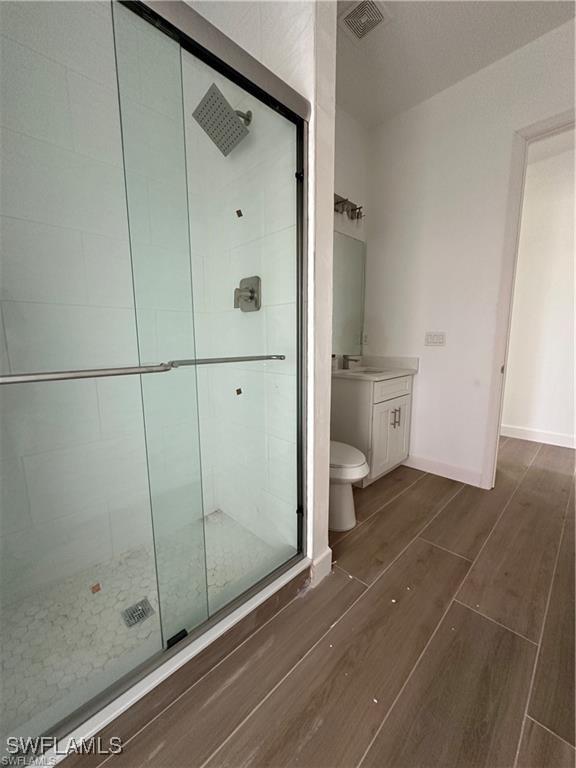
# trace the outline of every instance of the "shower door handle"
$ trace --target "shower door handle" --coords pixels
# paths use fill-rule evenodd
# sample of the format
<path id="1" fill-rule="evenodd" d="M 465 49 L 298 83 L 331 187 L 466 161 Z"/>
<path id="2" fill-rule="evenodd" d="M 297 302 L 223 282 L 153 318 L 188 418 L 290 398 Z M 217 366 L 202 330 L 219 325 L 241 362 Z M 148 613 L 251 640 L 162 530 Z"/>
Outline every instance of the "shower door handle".
<path id="1" fill-rule="evenodd" d="M 12 374 L 0 376 L 0 385 L 9 384 L 30 383 L 91 378 L 138 375 L 167 372 L 176 368 L 214 364 L 275 360 L 285 360 L 285 355 L 271 354 L 273 355 L 263 355 L 232 357 L 210 358 L 179 359 L 157 364 L 127 367 L 87 369 L 21 374 Z"/>

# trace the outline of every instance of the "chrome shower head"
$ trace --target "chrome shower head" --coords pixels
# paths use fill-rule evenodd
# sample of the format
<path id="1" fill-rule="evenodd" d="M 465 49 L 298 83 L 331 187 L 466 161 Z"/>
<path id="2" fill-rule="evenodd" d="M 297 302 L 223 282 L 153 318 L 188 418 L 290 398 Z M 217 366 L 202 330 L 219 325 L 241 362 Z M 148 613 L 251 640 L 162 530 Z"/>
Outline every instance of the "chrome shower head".
<path id="1" fill-rule="evenodd" d="M 212 84 L 194 111 L 193 116 L 196 121 L 223 154 L 226 157 L 249 133 L 247 126 L 250 124 L 252 116 L 251 112 L 244 113 L 233 110 L 216 85 Z"/>

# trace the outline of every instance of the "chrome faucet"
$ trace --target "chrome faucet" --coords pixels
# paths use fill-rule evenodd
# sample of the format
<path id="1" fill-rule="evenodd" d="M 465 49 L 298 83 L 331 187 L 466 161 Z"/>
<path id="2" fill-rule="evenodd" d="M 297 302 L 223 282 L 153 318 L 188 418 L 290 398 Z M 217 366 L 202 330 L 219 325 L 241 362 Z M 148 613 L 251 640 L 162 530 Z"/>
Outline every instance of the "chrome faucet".
<path id="1" fill-rule="evenodd" d="M 350 368 L 350 362 L 360 362 L 362 358 L 344 354 L 346 355 L 343 355 L 343 369 L 345 370 L 349 370 Z"/>

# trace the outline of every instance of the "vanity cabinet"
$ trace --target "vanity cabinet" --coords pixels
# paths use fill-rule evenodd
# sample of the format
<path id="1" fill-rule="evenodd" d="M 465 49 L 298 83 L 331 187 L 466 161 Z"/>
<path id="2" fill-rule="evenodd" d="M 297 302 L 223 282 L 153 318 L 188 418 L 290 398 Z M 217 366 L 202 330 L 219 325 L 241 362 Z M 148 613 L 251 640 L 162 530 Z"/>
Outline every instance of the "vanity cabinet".
<path id="1" fill-rule="evenodd" d="M 409 455 L 410 420 L 411 416 L 412 376 L 402 376 L 381 381 L 350 377 L 333 377 L 331 416 L 331 439 L 350 444 L 362 451 L 365 455 L 370 467 L 370 473 L 359 485 L 366 486 L 402 463 Z"/>
<path id="2" fill-rule="evenodd" d="M 375 404 L 373 408 L 372 423 L 372 439 L 369 454 L 370 474 L 368 478 L 369 482 L 391 470 L 408 457 L 409 449 L 410 396 L 405 396 L 387 401 Z"/>

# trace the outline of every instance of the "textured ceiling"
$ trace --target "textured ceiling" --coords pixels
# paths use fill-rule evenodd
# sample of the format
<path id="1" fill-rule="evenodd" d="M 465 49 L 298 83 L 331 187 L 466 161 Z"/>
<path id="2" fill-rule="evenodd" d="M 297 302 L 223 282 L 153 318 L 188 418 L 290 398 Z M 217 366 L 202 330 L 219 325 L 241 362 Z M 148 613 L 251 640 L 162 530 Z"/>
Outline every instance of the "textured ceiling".
<path id="1" fill-rule="evenodd" d="M 370 127 L 424 100 L 508 54 L 574 17 L 574 4 L 569 2 L 518 0 L 503 2 L 498 0 L 432 1 L 391 1 L 383 3 L 392 18 L 371 32 L 361 41 L 353 42 L 339 27 L 337 55 L 337 105 L 353 115 L 366 126 Z M 354 6 L 355 2 L 339 0 L 339 15 Z"/>

